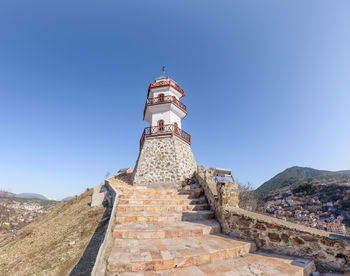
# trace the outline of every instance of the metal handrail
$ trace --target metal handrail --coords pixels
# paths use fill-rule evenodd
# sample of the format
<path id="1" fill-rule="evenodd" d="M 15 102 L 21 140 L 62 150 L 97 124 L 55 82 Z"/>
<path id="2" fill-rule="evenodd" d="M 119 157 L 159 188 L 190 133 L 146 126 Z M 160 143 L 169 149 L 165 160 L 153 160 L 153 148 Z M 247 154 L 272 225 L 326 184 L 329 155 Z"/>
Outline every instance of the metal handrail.
<path id="1" fill-rule="evenodd" d="M 147 137 L 152 137 L 168 135 L 174 135 L 180 138 L 184 141 L 190 145 L 191 145 L 191 136 L 186 132 L 175 125 L 171 124 L 170 124 L 162 126 L 158 126 L 146 127 L 143 132 L 140 141 L 140 148 Z"/>

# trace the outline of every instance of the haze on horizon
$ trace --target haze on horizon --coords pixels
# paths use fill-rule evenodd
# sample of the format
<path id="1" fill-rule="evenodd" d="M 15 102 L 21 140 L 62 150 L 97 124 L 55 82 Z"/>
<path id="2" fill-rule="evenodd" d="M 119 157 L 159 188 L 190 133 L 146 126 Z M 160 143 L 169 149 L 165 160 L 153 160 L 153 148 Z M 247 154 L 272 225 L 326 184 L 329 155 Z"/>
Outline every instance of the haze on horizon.
<path id="1" fill-rule="evenodd" d="M 182 128 L 192 136 L 192 149 L 197 162 L 206 166 L 230 168 L 239 181 L 250 182 L 257 187 L 286 168 L 297 165 L 333 171 L 350 169 L 350 51 L 350 34 L 349 1 L 232 1 L 213 2 L 209 1 L 120 1 L 15 1 L 4 0 L 0 10 L 0 188 L 16 193 L 32 192 L 58 199 L 77 194 L 103 181 L 107 171 L 113 173 L 124 167 L 134 167 L 137 158 L 141 133 L 147 124 L 141 120 L 149 83 L 161 74 L 162 65 L 166 66 L 167 74 L 184 89 L 186 96 L 184 100 L 189 112 Z"/>

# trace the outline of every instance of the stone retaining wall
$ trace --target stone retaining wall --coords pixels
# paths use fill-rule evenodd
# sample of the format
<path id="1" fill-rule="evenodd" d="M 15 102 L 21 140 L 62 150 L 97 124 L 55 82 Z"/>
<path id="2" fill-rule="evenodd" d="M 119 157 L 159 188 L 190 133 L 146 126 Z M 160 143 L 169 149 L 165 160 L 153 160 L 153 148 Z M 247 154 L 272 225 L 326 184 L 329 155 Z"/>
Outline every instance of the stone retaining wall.
<path id="1" fill-rule="evenodd" d="M 282 220 L 241 209 L 235 206 L 238 201 L 238 193 L 233 195 L 234 199 L 230 202 L 220 199 L 222 195 L 222 187 L 216 185 L 215 180 L 212 176 L 214 170 L 212 169 L 205 171 L 203 166 L 199 166 L 196 175 L 197 180 L 204 189 L 205 194 L 211 207 L 215 212 L 217 218 L 221 224 L 223 233 L 249 240 L 255 241 L 258 248 L 269 251 L 290 255 L 305 257 L 312 257 L 316 264 L 325 268 L 346 271 L 350 270 L 350 237 L 337 235 L 324 231 L 303 226 Z"/>
<path id="2" fill-rule="evenodd" d="M 155 188 L 179 188 L 182 181 L 193 176 L 193 173 L 197 170 L 197 166 L 190 145 L 175 136 L 159 136 L 145 139 L 142 146 L 133 174 L 133 185 L 140 185 Z"/>
<path id="3" fill-rule="evenodd" d="M 99 249 L 93 269 L 90 276 L 96 276 L 105 275 L 106 271 L 107 263 L 107 258 L 113 244 L 114 240 L 112 236 L 113 230 L 115 223 L 116 207 L 118 203 L 118 194 L 117 190 L 113 187 L 107 179 L 104 184 L 108 190 L 106 198 L 108 202 L 108 205 L 112 208 L 108 225 L 104 239 Z"/>
<path id="4" fill-rule="evenodd" d="M 216 183 L 214 175 L 214 170 L 215 169 L 211 168 L 205 171 L 204 166 L 198 166 L 195 175 L 197 182 L 201 185 L 203 189 L 209 204 L 211 208 L 215 213 L 216 216 L 220 221 L 223 217 L 223 207 L 238 207 L 239 200 L 238 199 L 238 183 L 234 182 L 220 182 Z"/>

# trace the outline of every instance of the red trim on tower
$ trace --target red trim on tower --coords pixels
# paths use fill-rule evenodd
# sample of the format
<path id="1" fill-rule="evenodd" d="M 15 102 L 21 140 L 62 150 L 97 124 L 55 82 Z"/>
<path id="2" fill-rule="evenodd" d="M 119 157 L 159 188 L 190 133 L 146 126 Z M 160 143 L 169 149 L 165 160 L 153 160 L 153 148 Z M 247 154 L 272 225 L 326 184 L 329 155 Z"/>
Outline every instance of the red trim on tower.
<path id="1" fill-rule="evenodd" d="M 168 80 L 164 81 L 154 82 L 149 85 L 147 99 L 149 96 L 150 90 L 153 88 L 163 87 L 167 86 L 171 86 L 172 87 L 182 94 L 183 95 L 179 98 L 185 97 L 185 94 L 182 88 L 173 81 L 171 80 Z"/>

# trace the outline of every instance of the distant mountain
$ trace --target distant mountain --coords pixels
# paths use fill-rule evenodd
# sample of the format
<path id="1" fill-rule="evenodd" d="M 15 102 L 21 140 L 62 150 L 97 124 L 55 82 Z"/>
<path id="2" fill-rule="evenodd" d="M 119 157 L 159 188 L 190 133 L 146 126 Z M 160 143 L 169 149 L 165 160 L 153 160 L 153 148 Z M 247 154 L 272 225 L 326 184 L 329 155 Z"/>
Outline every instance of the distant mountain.
<path id="1" fill-rule="evenodd" d="M 331 171 L 319 170 L 311 168 L 294 166 L 294 167 L 289 168 L 278 174 L 263 184 L 255 190 L 255 194 L 258 199 L 263 199 L 268 196 L 276 192 L 289 188 L 293 186 L 307 182 L 318 183 L 345 183 L 350 182 L 350 170 L 342 171 L 337 171 L 335 172 Z"/>
<path id="2" fill-rule="evenodd" d="M 34 199 L 49 200 L 48 198 L 40 194 L 32 193 L 19 193 L 21 194 L 16 194 L 15 197 L 19 198 Z"/>
<path id="3" fill-rule="evenodd" d="M 68 201 L 73 198 L 75 198 L 73 196 L 69 196 L 64 198 L 60 201 Z"/>

